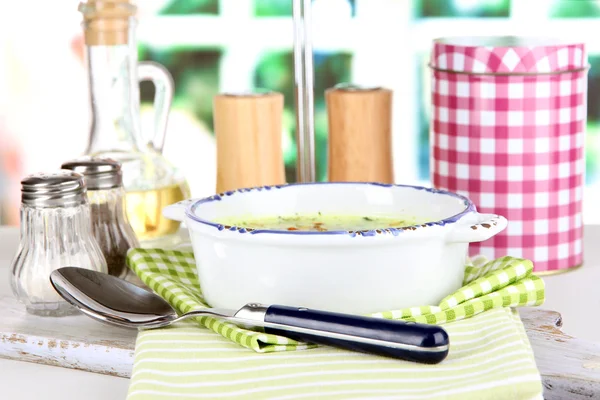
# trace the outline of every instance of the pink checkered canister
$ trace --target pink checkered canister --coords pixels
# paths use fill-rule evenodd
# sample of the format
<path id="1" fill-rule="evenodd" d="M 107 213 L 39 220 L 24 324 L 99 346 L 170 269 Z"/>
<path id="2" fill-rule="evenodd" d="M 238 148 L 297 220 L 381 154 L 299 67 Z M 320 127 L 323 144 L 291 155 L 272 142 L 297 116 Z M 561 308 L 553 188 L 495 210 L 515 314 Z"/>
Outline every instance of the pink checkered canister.
<path id="1" fill-rule="evenodd" d="M 484 242 L 470 244 L 470 255 L 482 254 L 492 258 L 508 255 L 533 260 L 536 273 L 550 273 L 577 267 L 583 263 L 583 247 L 582 200 L 585 170 L 584 142 L 587 110 L 587 58 L 583 44 L 563 44 L 556 41 L 533 38 L 451 38 L 435 40 L 430 62 L 432 73 L 431 158 L 432 178 L 434 187 L 464 194 L 474 202 L 480 212 L 501 214 L 510 221 L 505 231 Z"/>

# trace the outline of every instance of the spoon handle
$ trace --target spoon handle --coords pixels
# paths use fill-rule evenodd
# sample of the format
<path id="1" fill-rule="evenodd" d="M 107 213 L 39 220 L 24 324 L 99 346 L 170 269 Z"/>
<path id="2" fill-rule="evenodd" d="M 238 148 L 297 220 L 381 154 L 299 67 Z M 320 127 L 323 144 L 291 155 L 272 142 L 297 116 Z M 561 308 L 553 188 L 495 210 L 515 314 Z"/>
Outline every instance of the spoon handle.
<path id="1" fill-rule="evenodd" d="M 432 364 L 439 363 L 445 359 L 449 351 L 449 337 L 443 327 L 402 321 L 351 315 L 276 305 L 267 307 L 264 318 L 265 326 L 265 332 L 283 336 L 300 341 L 325 345 L 423 363 Z"/>

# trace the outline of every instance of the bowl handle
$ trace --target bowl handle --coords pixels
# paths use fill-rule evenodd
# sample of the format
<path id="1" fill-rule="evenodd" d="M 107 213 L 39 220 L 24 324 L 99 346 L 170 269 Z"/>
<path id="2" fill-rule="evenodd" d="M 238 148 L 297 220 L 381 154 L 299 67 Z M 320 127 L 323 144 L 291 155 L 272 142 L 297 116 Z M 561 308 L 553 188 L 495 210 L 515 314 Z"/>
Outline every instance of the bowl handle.
<path id="1" fill-rule="evenodd" d="M 165 218 L 181 222 L 184 222 L 185 218 L 185 212 L 188 206 L 194 203 L 198 199 L 187 199 L 189 200 L 184 200 L 170 205 L 163 208 L 162 213 Z"/>
<path id="2" fill-rule="evenodd" d="M 456 228 L 450 233 L 447 239 L 448 242 L 468 242 L 466 243 L 484 241 L 490 238 L 504 230 L 508 223 L 506 218 L 502 216 L 494 214 L 477 214 L 477 220 L 467 223 L 459 221 Z"/>

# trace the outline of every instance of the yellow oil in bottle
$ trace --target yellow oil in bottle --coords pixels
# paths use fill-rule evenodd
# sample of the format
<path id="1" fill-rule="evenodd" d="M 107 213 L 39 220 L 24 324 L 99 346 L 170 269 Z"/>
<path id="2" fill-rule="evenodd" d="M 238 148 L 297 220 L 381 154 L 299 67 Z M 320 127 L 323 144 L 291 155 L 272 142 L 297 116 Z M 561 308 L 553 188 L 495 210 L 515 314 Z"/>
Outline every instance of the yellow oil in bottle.
<path id="1" fill-rule="evenodd" d="M 164 207 L 183 200 L 189 197 L 189 189 L 186 183 L 179 183 L 150 190 L 138 191 L 131 191 L 126 193 L 126 210 L 129 221 L 138 238 L 141 242 L 165 237 L 177 233 L 180 226 L 180 222 L 171 220 L 163 217 L 162 212 Z"/>

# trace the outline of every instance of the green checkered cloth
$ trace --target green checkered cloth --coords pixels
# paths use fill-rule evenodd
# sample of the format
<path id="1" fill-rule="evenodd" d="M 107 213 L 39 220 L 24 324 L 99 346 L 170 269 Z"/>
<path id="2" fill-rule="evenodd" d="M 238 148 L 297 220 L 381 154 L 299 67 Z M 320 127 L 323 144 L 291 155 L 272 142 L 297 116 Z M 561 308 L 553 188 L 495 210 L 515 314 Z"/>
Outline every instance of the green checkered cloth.
<path id="1" fill-rule="evenodd" d="M 454 293 L 444 298 L 438 306 L 429 306 L 377 313 L 372 315 L 392 319 L 400 319 L 431 324 L 439 324 L 464 319 L 494 308 L 504 307 L 537 306 L 542 304 L 545 298 L 544 283 L 542 279 L 532 274 L 533 270 L 533 265 L 531 261 L 507 256 L 489 262 L 483 257 L 476 257 L 465 269 L 464 286 Z"/>
<path id="2" fill-rule="evenodd" d="M 537 306 L 544 302 L 544 281 L 533 274 L 533 264 L 528 260 L 511 257 L 505 257 L 488 262 L 485 258 L 477 257 L 466 266 L 463 287 L 447 297 L 437 306 L 424 306 L 376 313 L 371 316 L 435 324 L 440 324 L 468 318 L 494 308 L 528 306 Z M 202 296 L 193 253 L 180 251 L 156 249 L 131 249 L 128 255 L 128 264 L 143 282 L 168 302 L 180 313 L 184 313 L 209 307 Z M 195 319 L 205 327 L 245 347 L 261 353 L 291 350 L 312 347 L 288 338 L 243 329 L 214 317 L 199 317 Z"/>
<path id="3" fill-rule="evenodd" d="M 439 305 L 381 312 L 375 316 L 443 324 L 450 338 L 450 350 L 447 359 L 437 365 L 426 365 L 322 346 L 308 346 L 283 337 L 245 330 L 210 317 L 198 318 L 194 321 L 184 321 L 165 328 L 140 331 L 136 343 L 134 363 L 127 400 L 157 400 L 190 398 L 209 399 L 379 399 L 384 398 L 405 399 L 474 400 L 542 399 L 542 382 L 526 333 L 515 307 L 540 305 L 544 298 L 544 282 L 532 274 L 532 265 L 530 261 L 509 257 L 488 261 L 480 257 L 472 260 L 465 270 L 464 287 L 446 298 Z M 173 251 L 134 249 L 129 254 L 129 264 L 141 279 L 181 313 L 206 307 L 200 289 L 192 253 Z M 198 323 L 208 328 L 199 330 Z"/>

